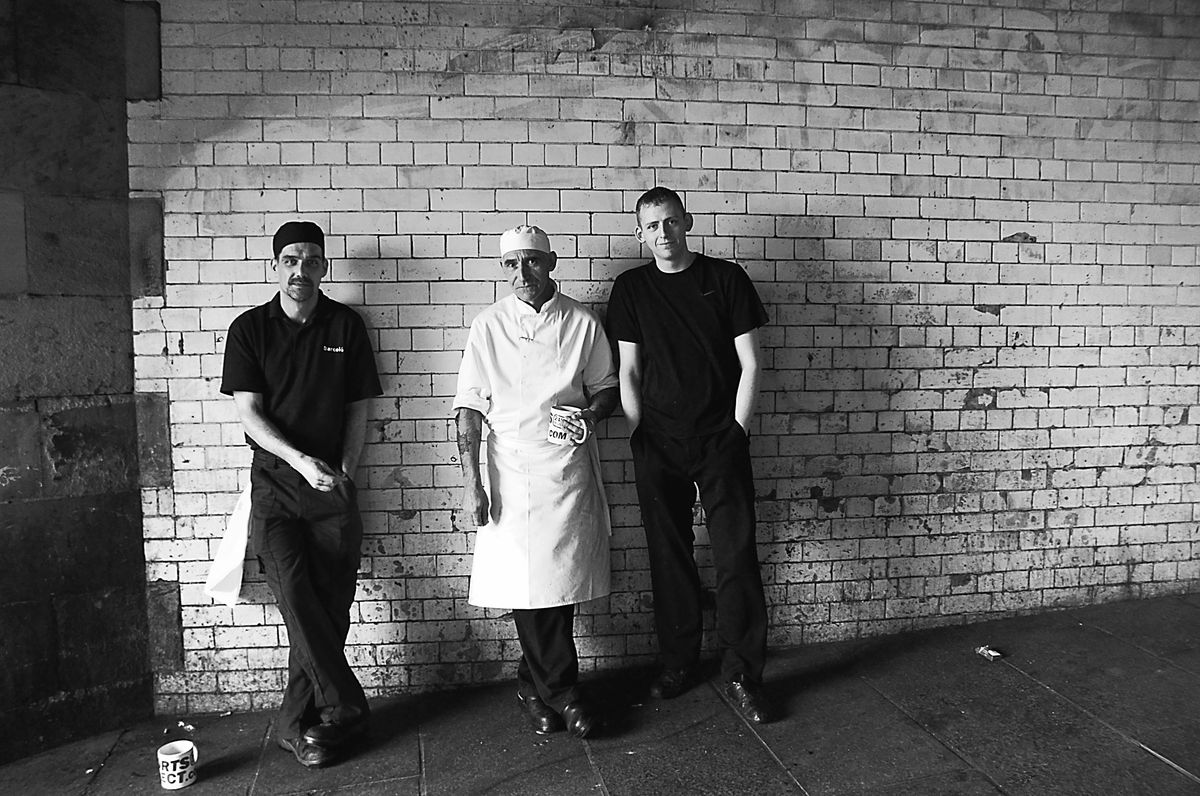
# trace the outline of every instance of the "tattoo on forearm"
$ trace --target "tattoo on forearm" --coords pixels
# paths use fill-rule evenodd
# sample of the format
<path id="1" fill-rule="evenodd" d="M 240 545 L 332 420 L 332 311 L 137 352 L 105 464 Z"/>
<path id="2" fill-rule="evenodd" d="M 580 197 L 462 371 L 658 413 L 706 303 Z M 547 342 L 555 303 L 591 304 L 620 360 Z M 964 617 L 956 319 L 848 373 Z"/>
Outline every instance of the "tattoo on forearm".
<path id="1" fill-rule="evenodd" d="M 479 452 L 482 436 L 482 428 L 480 422 L 472 422 L 472 418 L 460 412 L 456 419 L 457 437 L 457 444 L 460 455 L 460 461 L 463 472 L 470 473 L 477 472 L 479 464 Z"/>
<path id="2" fill-rule="evenodd" d="M 477 449 L 481 442 L 481 434 L 479 430 L 471 428 L 465 428 L 460 425 L 457 431 L 457 441 L 459 452 L 464 460 Z"/>

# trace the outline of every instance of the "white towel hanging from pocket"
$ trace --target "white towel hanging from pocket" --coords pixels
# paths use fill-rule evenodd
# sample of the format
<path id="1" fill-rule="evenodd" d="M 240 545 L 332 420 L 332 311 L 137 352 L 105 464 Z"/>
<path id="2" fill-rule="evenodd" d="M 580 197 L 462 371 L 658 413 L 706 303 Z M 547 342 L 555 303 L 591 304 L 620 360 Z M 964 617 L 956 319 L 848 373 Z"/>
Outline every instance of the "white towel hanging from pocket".
<path id="1" fill-rule="evenodd" d="M 215 601 L 231 607 L 236 603 L 240 594 L 244 563 L 248 540 L 251 504 L 250 494 L 252 486 L 248 483 L 239 497 L 234 510 L 228 520 L 225 532 L 220 542 L 204 587 L 204 593 Z"/>

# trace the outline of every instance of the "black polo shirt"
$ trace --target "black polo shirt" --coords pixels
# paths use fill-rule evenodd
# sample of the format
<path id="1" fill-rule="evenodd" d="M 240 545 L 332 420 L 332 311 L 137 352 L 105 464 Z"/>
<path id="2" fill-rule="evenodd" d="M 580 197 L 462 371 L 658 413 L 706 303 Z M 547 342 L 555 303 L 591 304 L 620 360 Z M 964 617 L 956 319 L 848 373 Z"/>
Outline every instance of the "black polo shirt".
<path id="1" fill-rule="evenodd" d="M 338 468 L 341 464 L 346 404 L 383 394 L 374 357 L 363 321 L 354 310 L 320 293 L 315 311 L 308 323 L 302 327 L 286 317 L 277 294 L 271 301 L 242 313 L 233 321 L 226 340 L 221 393 L 245 392 L 262 393 L 265 414 L 293 446 Z M 260 448 L 247 434 L 247 440 L 254 449 Z"/>

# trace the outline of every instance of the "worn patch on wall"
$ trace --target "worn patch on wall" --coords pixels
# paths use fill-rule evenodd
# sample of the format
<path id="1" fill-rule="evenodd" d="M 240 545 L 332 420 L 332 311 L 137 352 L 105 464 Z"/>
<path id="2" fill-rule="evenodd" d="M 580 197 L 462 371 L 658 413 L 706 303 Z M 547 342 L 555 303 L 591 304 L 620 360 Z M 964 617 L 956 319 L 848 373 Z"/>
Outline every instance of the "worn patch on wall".
<path id="1" fill-rule="evenodd" d="M 122 492 L 137 488 L 137 424 L 136 413 L 132 395 L 112 398 L 47 400 L 43 402 L 43 430 L 44 478 L 46 494 L 59 496 Z"/>

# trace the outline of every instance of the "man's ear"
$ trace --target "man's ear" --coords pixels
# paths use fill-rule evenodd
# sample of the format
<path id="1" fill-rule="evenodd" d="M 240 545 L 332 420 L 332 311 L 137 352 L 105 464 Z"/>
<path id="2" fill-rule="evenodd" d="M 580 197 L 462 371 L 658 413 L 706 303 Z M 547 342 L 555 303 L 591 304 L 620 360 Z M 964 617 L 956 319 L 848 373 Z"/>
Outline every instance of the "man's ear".
<path id="1" fill-rule="evenodd" d="M 549 252 L 549 263 L 547 269 L 547 273 L 552 271 L 557 267 L 558 256 L 556 252 Z"/>
<path id="2" fill-rule="evenodd" d="M 640 225 L 635 227 L 634 236 L 638 241 L 640 243 L 645 243 L 643 233 Z"/>
<path id="3" fill-rule="evenodd" d="M 685 212 L 684 215 L 684 224 L 685 232 L 690 232 L 692 229 L 694 220 L 692 214 Z"/>

